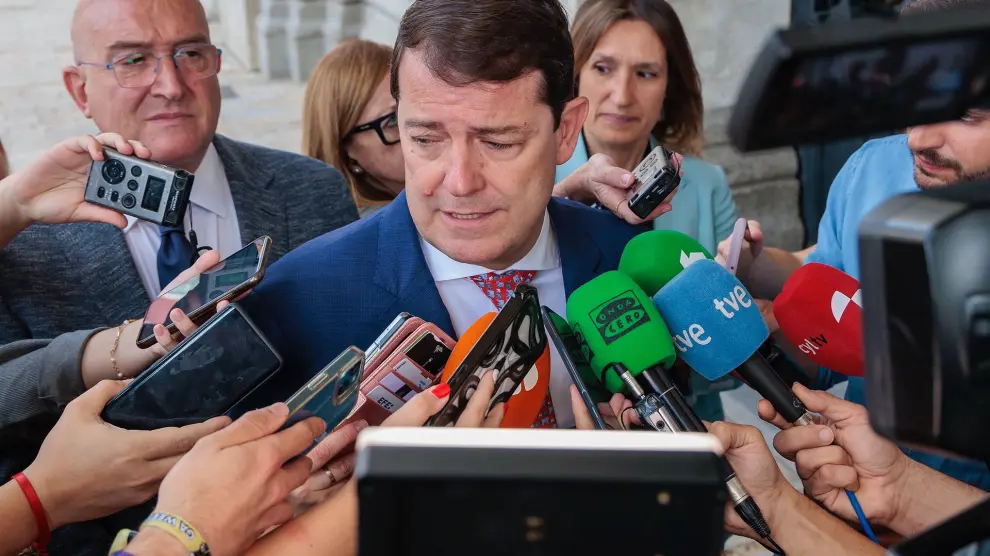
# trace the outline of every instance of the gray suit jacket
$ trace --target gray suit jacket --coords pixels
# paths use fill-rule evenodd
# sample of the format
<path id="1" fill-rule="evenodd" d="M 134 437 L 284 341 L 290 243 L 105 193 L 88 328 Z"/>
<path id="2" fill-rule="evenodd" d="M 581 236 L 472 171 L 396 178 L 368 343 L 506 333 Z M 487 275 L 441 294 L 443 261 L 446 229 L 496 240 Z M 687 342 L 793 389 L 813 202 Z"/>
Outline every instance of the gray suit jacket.
<path id="1" fill-rule="evenodd" d="M 121 231 L 107 224 L 79 223 L 62 225 L 35 225 L 20 233 L 0 256 L 0 345 L 23 339 L 53 338 L 66 332 L 118 325 L 126 319 L 141 318 L 150 303 Z M 237 212 L 243 245 L 264 234 L 272 237 L 271 263 L 307 241 L 358 219 L 357 211 L 343 178 L 335 169 L 315 159 L 237 142 L 217 135 L 214 142 L 225 170 Z"/>
<path id="2" fill-rule="evenodd" d="M 120 229 L 104 224 L 81 223 L 60 225 L 35 225 L 20 233 L 0 255 L 0 345 L 8 344 L 0 352 L 0 411 L 9 412 L 3 424 L 17 423 L 0 429 L 0 484 L 29 464 L 56 418 L 58 410 L 83 391 L 78 359 L 91 330 L 116 326 L 126 319 L 142 318 L 150 302 Z M 335 169 L 315 159 L 237 142 L 218 135 L 213 139 L 231 188 L 244 244 L 264 234 L 273 238 L 270 263 L 307 241 L 359 219 L 357 210 L 342 176 Z M 139 508 L 102 521 L 68 526 L 58 531 L 48 553 L 104 556 L 117 529 L 137 526 L 149 510 Z"/>

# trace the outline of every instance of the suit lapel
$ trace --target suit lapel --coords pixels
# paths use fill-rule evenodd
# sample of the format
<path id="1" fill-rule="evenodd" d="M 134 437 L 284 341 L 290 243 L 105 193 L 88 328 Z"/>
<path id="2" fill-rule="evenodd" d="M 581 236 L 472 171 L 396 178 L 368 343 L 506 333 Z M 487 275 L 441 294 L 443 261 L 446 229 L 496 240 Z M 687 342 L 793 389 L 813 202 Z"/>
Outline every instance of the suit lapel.
<path id="1" fill-rule="evenodd" d="M 83 302 L 95 305 L 96 310 L 92 313 L 103 316 L 106 325 L 117 325 L 125 319 L 141 318 L 145 309 L 149 304 L 149 294 L 145 289 L 121 230 L 105 224 L 81 223 L 77 224 L 55 226 L 55 233 L 61 250 L 69 260 L 68 267 L 75 276 L 74 282 L 87 293 L 80 298 Z"/>
<path id="2" fill-rule="evenodd" d="M 548 209 L 560 252 L 562 271 L 566 295 L 569 297 L 573 291 L 599 274 L 599 268 L 602 258 L 602 253 L 594 237 L 581 223 L 578 219 L 568 217 L 567 213 L 568 207 L 555 198 L 550 201 Z"/>
<path id="3" fill-rule="evenodd" d="M 290 247 L 288 221 L 284 202 L 272 188 L 274 176 L 270 170 L 257 164 L 255 160 L 244 153 L 235 142 L 220 135 L 215 135 L 214 144 L 223 165 L 234 203 L 241 235 L 241 245 L 246 244 L 263 235 L 272 235 L 272 258 L 280 258 L 288 252 Z M 272 234 L 269 230 L 281 228 L 277 234 Z"/>
<path id="4" fill-rule="evenodd" d="M 452 337 L 456 337 L 448 312 L 443 303 L 422 251 L 418 234 L 409 212 L 404 191 L 382 211 L 382 220 L 379 227 L 377 266 L 374 282 L 397 299 L 383 312 L 383 316 L 405 311 L 437 325 Z"/>

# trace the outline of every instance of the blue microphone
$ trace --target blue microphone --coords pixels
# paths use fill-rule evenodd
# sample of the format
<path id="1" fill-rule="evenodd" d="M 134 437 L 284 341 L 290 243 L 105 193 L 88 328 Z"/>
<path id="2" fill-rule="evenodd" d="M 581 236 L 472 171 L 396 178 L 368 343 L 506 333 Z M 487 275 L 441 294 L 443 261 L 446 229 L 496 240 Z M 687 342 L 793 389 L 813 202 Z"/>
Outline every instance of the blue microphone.
<path id="1" fill-rule="evenodd" d="M 688 266 L 656 293 L 652 300 L 671 332 L 678 355 L 693 369 L 710 381 L 718 380 L 734 370 L 755 390 L 772 404 L 788 422 L 796 424 L 812 424 L 811 415 L 759 352 L 760 347 L 769 337 L 769 330 L 754 299 L 738 279 L 713 260 L 699 260 Z"/>
<path id="2" fill-rule="evenodd" d="M 715 261 L 699 260 L 688 266 L 657 292 L 652 301 L 674 337 L 673 342 L 679 356 L 696 371 L 710 381 L 718 380 L 734 370 L 755 390 L 772 404 L 774 408 L 787 422 L 797 425 L 810 425 L 814 422 L 811 414 L 759 352 L 761 345 L 769 338 L 769 330 L 755 301 L 739 280 Z M 847 491 L 847 495 L 868 537 L 878 542 L 854 493 Z"/>

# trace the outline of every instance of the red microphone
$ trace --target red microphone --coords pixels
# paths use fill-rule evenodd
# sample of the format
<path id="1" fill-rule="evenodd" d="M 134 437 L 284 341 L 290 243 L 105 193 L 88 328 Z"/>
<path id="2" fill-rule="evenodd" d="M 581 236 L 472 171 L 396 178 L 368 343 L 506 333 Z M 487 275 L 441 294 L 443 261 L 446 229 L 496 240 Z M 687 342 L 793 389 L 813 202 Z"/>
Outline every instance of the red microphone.
<path id="1" fill-rule="evenodd" d="M 809 263 L 794 272 L 785 284 L 782 292 L 773 302 L 774 314 L 781 330 L 787 339 L 817 364 L 848 376 L 860 377 L 864 374 L 862 322 L 862 294 L 859 282 L 850 276 L 832 267 L 823 264 Z"/>

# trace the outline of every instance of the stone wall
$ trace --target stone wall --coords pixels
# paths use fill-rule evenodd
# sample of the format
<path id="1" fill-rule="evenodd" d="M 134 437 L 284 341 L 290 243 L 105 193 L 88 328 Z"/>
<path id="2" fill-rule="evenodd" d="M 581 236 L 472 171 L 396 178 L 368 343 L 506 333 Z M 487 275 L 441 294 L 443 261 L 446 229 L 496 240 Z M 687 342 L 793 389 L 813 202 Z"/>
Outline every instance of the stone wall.
<path id="1" fill-rule="evenodd" d="M 790 15 L 790 0 L 669 0 L 677 10 L 685 26 L 703 82 L 706 108 L 706 149 L 703 157 L 726 168 L 741 215 L 763 221 L 770 244 L 791 249 L 799 249 L 803 234 L 798 204 L 797 157 L 792 149 L 742 156 L 728 145 L 724 126 L 752 60 L 771 28 L 788 25 Z M 222 39 L 228 55 L 245 67 L 258 71 L 270 79 L 288 79 L 304 83 L 315 64 L 326 52 L 343 39 L 357 37 L 388 44 L 393 42 L 401 15 L 413 0 L 203 0 L 208 8 L 219 17 Z M 561 0 L 572 15 L 582 0 Z"/>

